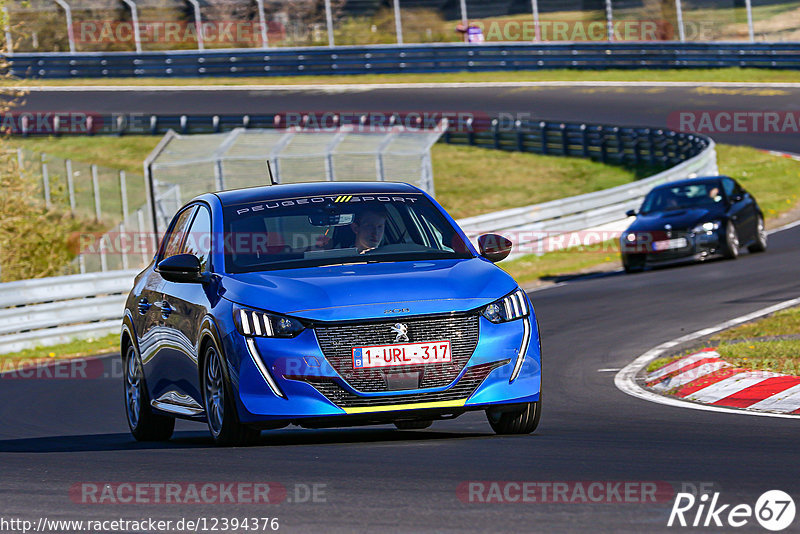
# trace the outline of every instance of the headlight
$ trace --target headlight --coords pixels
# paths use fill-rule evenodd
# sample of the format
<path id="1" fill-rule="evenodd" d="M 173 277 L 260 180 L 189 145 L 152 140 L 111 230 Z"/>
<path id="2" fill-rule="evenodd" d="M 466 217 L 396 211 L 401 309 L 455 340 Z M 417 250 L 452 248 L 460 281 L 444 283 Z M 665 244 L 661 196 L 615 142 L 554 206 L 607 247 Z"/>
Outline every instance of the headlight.
<path id="1" fill-rule="evenodd" d="M 485 318 L 494 323 L 500 323 L 515 320 L 529 315 L 529 309 L 524 292 L 520 288 L 509 295 L 485 307 L 482 314 Z"/>
<path id="2" fill-rule="evenodd" d="M 234 319 L 238 331 L 245 336 L 291 338 L 296 336 L 305 329 L 304 325 L 297 320 L 289 317 L 275 315 L 264 312 L 246 308 L 234 307 Z"/>
<path id="3" fill-rule="evenodd" d="M 720 227 L 720 221 L 714 221 L 712 222 L 706 222 L 696 226 L 692 229 L 692 233 L 697 233 L 708 232 L 716 230 Z"/>

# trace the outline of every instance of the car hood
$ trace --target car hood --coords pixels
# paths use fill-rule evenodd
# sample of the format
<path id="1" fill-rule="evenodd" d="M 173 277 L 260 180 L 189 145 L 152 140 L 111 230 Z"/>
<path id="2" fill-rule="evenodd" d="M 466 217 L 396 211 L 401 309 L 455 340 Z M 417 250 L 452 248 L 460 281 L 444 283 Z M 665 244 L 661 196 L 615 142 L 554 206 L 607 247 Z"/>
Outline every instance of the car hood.
<path id="1" fill-rule="evenodd" d="M 510 276 L 492 264 L 480 258 L 473 259 L 354 264 L 227 275 L 223 278 L 221 290 L 224 298 L 239 304 L 311 320 L 332 321 L 395 317 L 469 310 L 488 304 L 514 290 L 518 286 Z"/>
<path id="2" fill-rule="evenodd" d="M 720 209 L 693 208 L 691 209 L 686 209 L 662 211 L 638 215 L 637 218 L 628 229 L 628 231 L 651 231 L 664 230 L 667 224 L 671 225 L 672 229 L 677 230 L 690 230 L 695 226 L 704 222 L 720 219 L 724 217 L 724 212 Z"/>

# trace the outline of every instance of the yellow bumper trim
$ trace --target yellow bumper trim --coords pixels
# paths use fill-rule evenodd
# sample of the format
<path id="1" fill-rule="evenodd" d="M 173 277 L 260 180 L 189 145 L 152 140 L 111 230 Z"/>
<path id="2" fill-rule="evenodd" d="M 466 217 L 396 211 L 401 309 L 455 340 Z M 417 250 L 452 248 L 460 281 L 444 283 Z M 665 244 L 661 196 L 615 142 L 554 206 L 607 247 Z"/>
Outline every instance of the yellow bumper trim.
<path id="1" fill-rule="evenodd" d="M 466 403 L 467 399 L 460 399 L 462 400 L 424 402 L 418 403 L 412 403 L 389 405 L 384 406 L 364 407 L 342 408 L 348 414 L 355 414 L 379 412 L 396 411 L 416 409 L 440 408 L 463 407 Z"/>

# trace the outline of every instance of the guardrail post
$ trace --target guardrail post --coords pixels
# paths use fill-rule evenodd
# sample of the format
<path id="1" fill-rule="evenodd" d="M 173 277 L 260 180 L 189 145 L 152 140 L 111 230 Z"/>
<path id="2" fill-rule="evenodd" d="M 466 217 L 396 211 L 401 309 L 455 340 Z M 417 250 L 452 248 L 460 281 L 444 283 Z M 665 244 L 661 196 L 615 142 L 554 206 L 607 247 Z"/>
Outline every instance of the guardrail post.
<path id="1" fill-rule="evenodd" d="M 140 31 L 139 27 L 138 10 L 134 0 L 123 0 L 124 3 L 130 8 L 131 12 L 134 36 L 134 41 L 136 53 L 139 54 L 142 52 Z"/>
<path id="2" fill-rule="evenodd" d="M 491 123 L 492 135 L 493 135 L 494 147 L 496 149 L 500 149 L 501 145 L 500 144 L 499 128 L 498 119 L 492 119 Z"/>
<path id="3" fill-rule="evenodd" d="M 57 4 L 65 10 L 67 26 L 67 31 L 68 39 L 69 43 L 70 53 L 74 54 L 76 52 L 74 32 L 71 9 L 68 3 L 64 0 L 54 0 Z"/>
<path id="4" fill-rule="evenodd" d="M 403 45 L 403 40 L 402 27 L 401 14 L 399 0 L 393 0 L 393 4 L 395 23 L 396 39 L 398 45 Z"/>
<path id="5" fill-rule="evenodd" d="M 749 39 L 751 43 L 755 41 L 754 31 L 754 27 L 752 11 L 752 4 L 751 0 L 745 0 L 747 15 L 748 27 Z"/>
<path id="6" fill-rule="evenodd" d="M 5 27 L 5 36 L 7 51 L 9 55 L 13 54 L 13 41 L 12 36 L 10 30 L 10 16 L 7 7 L 2 8 L 6 22 Z"/>
<path id="7" fill-rule="evenodd" d="M 615 140 L 617 147 L 617 159 L 620 164 L 624 163 L 625 157 L 625 149 L 624 144 L 622 140 L 622 135 L 620 127 L 614 127 L 613 130 L 615 136 Z"/>
<path id="8" fill-rule="evenodd" d="M 682 4 L 682 0 L 675 0 L 677 21 L 680 41 L 683 42 L 685 41 L 685 30 L 683 17 Z"/>
<path id="9" fill-rule="evenodd" d="M 460 0 L 460 5 L 461 23 L 464 29 L 464 41 L 468 43 L 468 19 L 466 1 L 464 0 Z"/>
<path id="10" fill-rule="evenodd" d="M 141 208 L 137 212 L 137 223 L 140 237 L 137 242 L 141 248 L 142 264 L 146 265 L 148 260 L 147 245 L 151 243 L 151 239 L 142 239 L 146 231 L 144 219 L 144 214 Z"/>
<path id="11" fill-rule="evenodd" d="M 548 126 L 546 122 L 542 121 L 539 124 L 541 140 L 541 154 L 546 155 L 549 153 L 548 144 Z"/>
<path id="12" fill-rule="evenodd" d="M 515 126 L 517 139 L 517 150 L 521 152 L 525 150 L 525 135 L 522 130 L 521 125 L 522 125 L 521 120 L 517 119 L 515 122 Z"/>
<path id="13" fill-rule="evenodd" d="M 607 41 L 614 41 L 613 13 L 612 0 L 605 0 L 606 13 L 607 23 Z"/>
<path id="14" fill-rule="evenodd" d="M 91 169 L 93 188 L 94 201 L 95 205 L 95 212 L 96 220 L 98 223 L 101 219 L 101 201 L 100 197 L 99 184 L 97 172 L 98 172 L 97 165 L 91 164 Z"/>
<path id="15" fill-rule="evenodd" d="M 534 40 L 537 42 L 541 41 L 540 17 L 539 14 L 538 0 L 531 0 L 535 34 Z"/>
<path id="16" fill-rule="evenodd" d="M 566 127 L 566 124 L 562 123 L 559 125 L 560 131 L 562 148 L 562 152 L 564 156 L 569 156 L 569 144 L 568 135 Z"/>
<path id="17" fill-rule="evenodd" d="M 474 147 L 475 143 L 475 134 L 473 126 L 473 118 L 469 117 L 466 121 L 466 125 L 468 130 L 467 134 L 468 138 L 468 144 Z"/>
<path id="18" fill-rule="evenodd" d="M 107 256 L 105 242 L 105 236 L 101 236 L 99 246 L 100 251 L 101 267 L 101 271 L 104 272 L 108 271 Z"/>
<path id="19" fill-rule="evenodd" d="M 646 132 L 647 132 L 648 141 L 649 147 L 649 164 L 652 168 L 656 166 L 656 154 L 655 135 L 653 131 L 648 128 Z"/>
<path id="20" fill-rule="evenodd" d="M 47 208 L 51 207 L 50 185 L 49 180 L 49 174 L 47 162 L 47 157 L 46 153 L 41 153 L 41 161 L 42 181 L 44 196 L 45 204 Z"/>
<path id="21" fill-rule="evenodd" d="M 193 12 L 194 16 L 197 38 L 197 42 L 198 50 L 204 50 L 204 40 L 202 22 L 202 17 L 199 2 L 198 0 L 186 0 L 191 4 L 193 8 Z"/>
<path id="22" fill-rule="evenodd" d="M 333 19 L 331 5 L 331 0 L 325 0 L 324 5 L 325 3 L 326 24 L 328 36 L 328 46 L 332 48 L 335 46 L 334 37 Z"/>
<path id="23" fill-rule="evenodd" d="M 590 157 L 588 128 L 585 123 L 580 126 L 581 131 L 582 147 L 582 153 L 583 157 L 588 158 Z"/>
<path id="24" fill-rule="evenodd" d="M 607 140 L 604 127 L 599 127 L 600 141 L 600 152 L 601 162 L 605 164 L 608 162 L 608 155 Z"/>
<path id="25" fill-rule="evenodd" d="M 72 161 L 69 159 L 65 159 L 65 168 L 67 176 L 67 181 L 69 201 L 71 214 L 74 216 L 76 207 L 75 195 L 74 186 L 74 179 L 72 165 Z"/>
<path id="26" fill-rule="evenodd" d="M 259 19 L 261 40 L 262 42 L 262 48 L 266 49 L 269 48 L 268 30 L 268 26 L 264 14 L 264 4 L 263 0 L 257 0 L 258 15 Z"/>
<path id="27" fill-rule="evenodd" d="M 121 195 L 122 215 L 123 219 L 123 223 L 126 223 L 128 218 L 128 202 L 126 182 L 126 172 L 123 170 L 119 170 L 119 178 Z"/>

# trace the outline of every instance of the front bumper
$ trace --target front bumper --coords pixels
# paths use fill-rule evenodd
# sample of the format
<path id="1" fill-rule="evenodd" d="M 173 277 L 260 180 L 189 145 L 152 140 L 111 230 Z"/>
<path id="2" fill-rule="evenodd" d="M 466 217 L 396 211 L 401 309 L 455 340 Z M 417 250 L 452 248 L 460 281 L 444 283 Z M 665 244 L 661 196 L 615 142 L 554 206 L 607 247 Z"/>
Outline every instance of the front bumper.
<path id="1" fill-rule="evenodd" d="M 448 414 L 456 415 L 464 411 L 492 405 L 531 402 L 538 400 L 541 386 L 541 360 L 538 328 L 534 316 L 496 325 L 479 316 L 477 344 L 454 380 L 436 387 L 390 391 L 360 391 L 325 357 L 315 330 L 307 329 L 294 339 L 253 338 L 251 343 L 235 332 L 228 335 L 225 342 L 227 351 L 233 350 L 240 356 L 237 374 L 234 381 L 240 420 L 246 423 L 290 422 L 312 426 L 324 426 L 323 420 L 330 419 L 332 426 L 338 426 L 343 419 L 376 420 L 397 418 L 411 414 L 433 418 Z M 517 376 L 511 381 L 521 348 L 524 353 Z"/>
<path id="2" fill-rule="evenodd" d="M 648 237 L 652 234 L 642 233 L 647 239 L 640 238 L 635 242 L 631 243 L 622 238 L 620 249 L 625 263 L 631 267 L 640 268 L 647 266 L 660 266 L 705 260 L 721 254 L 720 249 L 723 242 L 722 229 L 698 233 L 684 232 L 678 232 L 668 237 Z M 653 245 L 654 240 L 674 239 L 683 237 L 686 241 L 686 246 L 664 250 L 654 250 Z"/>

